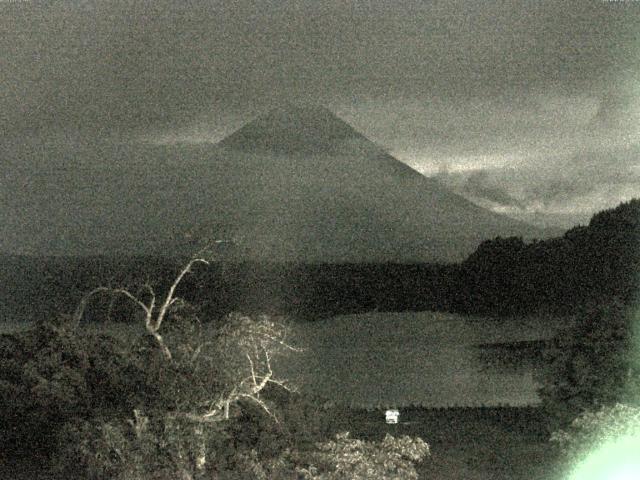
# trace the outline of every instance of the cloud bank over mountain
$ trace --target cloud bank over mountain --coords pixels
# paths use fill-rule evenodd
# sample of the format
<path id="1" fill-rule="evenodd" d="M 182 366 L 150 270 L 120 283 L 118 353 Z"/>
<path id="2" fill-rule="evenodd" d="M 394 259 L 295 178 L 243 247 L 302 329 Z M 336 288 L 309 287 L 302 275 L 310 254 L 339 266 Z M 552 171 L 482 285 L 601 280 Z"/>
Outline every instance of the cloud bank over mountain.
<path id="1" fill-rule="evenodd" d="M 469 198 L 483 189 L 488 202 L 508 194 L 528 209 L 544 213 L 596 211 L 628 198 L 635 181 L 612 182 L 609 174 L 628 175 L 627 164 L 611 164 L 621 150 L 639 145 L 640 47 L 636 39 L 640 13 L 637 2 L 536 1 L 470 2 L 462 1 L 426 2 L 410 0 L 397 5 L 384 1 L 357 2 L 304 0 L 212 2 L 106 0 L 99 2 L 0 2 L 1 47 L 0 118 L 3 145 L 11 144 L 14 152 L 32 145 L 86 142 L 88 138 L 159 143 L 216 143 L 263 110 L 289 100 L 322 103 L 399 159 L 427 175 L 435 175 L 445 164 L 451 174 L 487 170 L 467 186 Z M 607 166 L 576 168 L 576 178 L 591 175 L 579 189 L 594 181 L 601 185 L 588 195 L 565 195 L 566 202 L 530 197 L 542 180 L 496 192 L 502 177 L 523 179 L 540 168 L 562 178 L 560 170 L 550 165 L 584 157 L 597 157 Z M 39 159 L 23 154 L 24 179 L 37 174 Z"/>
<path id="2" fill-rule="evenodd" d="M 595 205 L 615 206 L 622 201 L 637 198 L 640 193 L 640 146 L 633 145 L 626 147 L 622 146 L 585 151 L 561 156 L 549 157 L 547 163 L 523 162 L 515 167 L 481 168 L 468 171 L 441 171 L 434 176 L 446 186 L 483 206 L 539 225 L 569 228 L 575 225 L 587 223 Z"/>

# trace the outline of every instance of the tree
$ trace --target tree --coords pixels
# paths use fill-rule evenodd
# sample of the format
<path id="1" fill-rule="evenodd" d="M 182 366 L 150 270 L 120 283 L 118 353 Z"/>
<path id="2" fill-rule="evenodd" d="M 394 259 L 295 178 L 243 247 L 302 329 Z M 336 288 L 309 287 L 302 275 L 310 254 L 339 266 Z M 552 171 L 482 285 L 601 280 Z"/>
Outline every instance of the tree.
<path id="1" fill-rule="evenodd" d="M 234 313 L 230 315 L 228 321 L 221 331 L 216 344 L 217 357 L 223 366 L 224 380 L 225 387 L 216 400 L 209 404 L 209 408 L 201 417 L 202 421 L 228 419 L 230 406 L 243 400 L 247 400 L 261 407 L 266 413 L 277 421 L 276 417 L 259 395 L 268 385 L 276 385 L 287 390 L 292 388 L 286 380 L 278 378 L 273 371 L 272 360 L 289 352 L 301 352 L 287 342 L 288 329 L 284 323 L 272 320 L 264 314 L 256 321 L 249 317 Z"/>
<path id="2" fill-rule="evenodd" d="M 634 344 L 632 340 L 636 313 L 625 306 L 621 300 L 615 299 L 611 302 L 583 307 L 580 313 L 573 320 L 573 324 L 555 337 L 546 356 L 546 365 L 543 376 L 543 386 L 540 391 L 544 406 L 557 427 L 565 426 L 581 413 L 631 398 L 633 394 L 629 389 L 636 383 L 640 373 L 635 360 Z"/>
<path id="3" fill-rule="evenodd" d="M 84 296 L 77 308 L 73 316 L 74 325 L 79 325 L 88 302 L 95 295 L 102 292 L 109 292 L 113 294 L 120 294 L 124 295 L 142 308 L 145 313 L 145 327 L 147 331 L 157 342 L 163 354 L 168 360 L 172 360 L 172 355 L 159 332 L 164 320 L 172 306 L 178 302 L 183 302 L 179 297 L 175 296 L 176 289 L 185 276 L 192 271 L 193 266 L 198 263 L 209 265 L 209 261 L 205 258 L 196 256 L 189 261 L 186 265 L 179 273 L 171 285 L 159 307 L 156 302 L 156 295 L 154 290 L 148 282 L 144 284 L 144 288 L 148 291 L 149 297 L 146 303 L 141 300 L 127 289 L 121 288 L 112 288 L 101 286 L 94 289 Z"/>
<path id="4" fill-rule="evenodd" d="M 300 350 L 287 343 L 288 327 L 283 319 L 273 319 L 263 315 L 256 319 L 238 314 L 230 314 L 219 331 L 211 332 L 200 321 L 192 308 L 176 294 L 179 284 L 197 263 L 210 264 L 206 258 L 196 255 L 181 269 L 163 297 L 158 301 L 156 293 L 148 282 L 143 286 L 148 295 L 143 299 L 124 288 L 97 287 L 84 296 L 73 316 L 73 325 L 79 325 L 90 298 L 100 293 L 125 296 L 144 311 L 144 325 L 151 343 L 142 338 L 132 355 L 132 361 L 145 378 L 146 401 L 134 413 L 134 417 L 127 422 L 120 421 L 91 428 L 85 426 L 79 430 L 94 436 L 93 444 L 107 450 L 100 458 L 112 458 L 115 452 L 130 452 L 120 456 L 120 469 L 125 472 L 131 462 L 144 465 L 139 453 L 171 445 L 167 458 L 173 458 L 174 473 L 181 478 L 192 478 L 203 475 L 207 468 L 212 438 L 219 434 L 222 423 L 228 421 L 246 404 L 255 405 L 276 422 L 278 418 L 273 408 L 262 394 L 270 385 L 290 391 L 290 384 L 275 374 L 272 362 L 276 357 Z M 146 459 L 149 471 L 161 467 L 152 459 Z"/>

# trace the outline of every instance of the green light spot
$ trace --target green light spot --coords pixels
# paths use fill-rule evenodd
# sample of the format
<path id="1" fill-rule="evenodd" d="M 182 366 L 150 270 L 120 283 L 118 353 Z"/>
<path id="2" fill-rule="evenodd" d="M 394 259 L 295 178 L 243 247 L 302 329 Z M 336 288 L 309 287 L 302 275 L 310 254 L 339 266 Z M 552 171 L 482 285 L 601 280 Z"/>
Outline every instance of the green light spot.
<path id="1" fill-rule="evenodd" d="M 630 437 L 623 437 L 608 443 L 591 454 L 588 457 L 575 471 L 570 478 L 570 480 L 636 480 L 640 479 L 640 436 L 632 436 Z"/>

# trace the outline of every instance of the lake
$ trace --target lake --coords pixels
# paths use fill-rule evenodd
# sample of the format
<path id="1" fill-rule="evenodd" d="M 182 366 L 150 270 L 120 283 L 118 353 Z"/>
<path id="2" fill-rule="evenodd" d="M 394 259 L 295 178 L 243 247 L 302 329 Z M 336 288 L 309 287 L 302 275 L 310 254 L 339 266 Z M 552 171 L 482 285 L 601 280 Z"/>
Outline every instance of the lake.
<path id="1" fill-rule="evenodd" d="M 299 381 L 301 389 L 344 403 L 363 407 L 420 405 L 426 407 L 475 406 L 523 406 L 539 404 L 537 392 L 539 385 L 535 378 L 540 363 L 526 361 L 511 368 L 502 368 L 485 364 L 482 345 L 501 344 L 515 342 L 532 342 L 550 339 L 561 325 L 559 320 L 552 322 L 548 319 L 512 319 L 508 321 L 430 312 L 389 313 L 377 312 L 364 314 L 340 316 L 318 322 L 295 325 L 292 341 L 306 349 L 298 360 L 281 366 L 282 374 Z"/>
<path id="2" fill-rule="evenodd" d="M 462 406 L 526 406 L 539 404 L 537 374 L 539 362 L 525 361 L 506 369 L 486 361 L 486 346 L 519 342 L 534 342 L 551 338 L 561 325 L 561 321 L 538 318 L 499 320 L 436 312 L 419 312 L 395 313 L 375 312 L 362 314 L 339 316 L 319 321 L 294 323 L 290 343 L 303 348 L 303 352 L 276 363 L 274 367 L 277 374 L 298 384 L 302 391 L 321 396 L 343 404 L 368 408 L 378 407 L 418 405 L 430 408 Z M 28 322 L 15 321 L 0 323 L 0 333 L 28 327 Z M 117 328 L 127 330 L 136 327 L 119 324 Z"/>

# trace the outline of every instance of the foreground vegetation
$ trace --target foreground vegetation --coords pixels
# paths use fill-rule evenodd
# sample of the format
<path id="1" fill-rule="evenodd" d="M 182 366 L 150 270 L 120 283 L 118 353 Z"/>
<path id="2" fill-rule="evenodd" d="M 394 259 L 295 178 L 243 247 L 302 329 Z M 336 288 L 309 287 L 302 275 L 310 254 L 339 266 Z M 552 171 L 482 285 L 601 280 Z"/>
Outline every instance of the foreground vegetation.
<path id="1" fill-rule="evenodd" d="M 137 333 L 130 326 L 114 335 L 108 329 L 76 327 L 72 318 L 43 323 L 1 338 L 0 400 L 3 407 L 1 461 L 11 475 L 19 479 L 20 459 L 45 471 L 42 478 L 217 478 L 221 479 L 266 478 L 319 478 L 556 479 L 599 443 L 630 427 L 626 421 L 634 398 L 633 379 L 639 378 L 629 348 L 634 316 L 619 303 L 586 308 L 581 320 L 558 337 L 546 355 L 548 362 L 542 408 L 446 409 L 442 410 L 402 409 L 400 425 L 385 425 L 381 411 L 364 411 L 329 405 L 322 399 L 304 397 L 276 376 L 253 400 L 250 395 L 230 402 L 232 390 L 242 391 L 242 380 L 251 377 L 251 363 L 243 361 L 249 352 L 257 378 L 270 375 L 265 350 L 277 355 L 298 355 L 293 344 L 278 351 L 271 342 L 256 344 L 255 332 L 284 333 L 287 325 L 280 319 L 231 316 L 216 329 L 202 327 L 192 306 L 175 306 L 163 327 L 162 337 L 172 356 L 170 362 L 141 322 Z M 250 379 L 243 386 L 257 387 L 262 381 Z M 23 478 L 36 478 L 32 470 Z"/>
<path id="2" fill-rule="evenodd" d="M 388 436 L 376 443 L 350 438 L 348 432 L 328 435 L 323 426 L 323 411 L 299 395 L 285 379 L 277 377 L 272 368 L 272 359 L 296 352 L 296 347 L 288 343 L 286 322 L 264 316 L 253 318 L 237 314 L 226 317 L 214 336 L 205 335 L 196 310 L 174 295 L 177 285 L 196 263 L 193 259 L 179 274 L 164 296 L 157 296 L 152 286 L 145 285 L 144 297 L 123 289 L 99 288 L 89 293 L 72 316 L 40 323 L 30 329 L 0 336 L 0 407 L 2 411 L 0 449 L 5 462 L 23 457 L 31 462 L 39 458 L 52 477 L 99 479 L 186 479 L 299 478 L 313 480 L 372 478 L 405 479 L 418 478 L 414 467 L 429 454 L 429 446 L 420 438 Z M 113 336 L 79 329 L 86 306 L 92 296 L 104 292 L 126 296 L 144 312 L 143 334 L 123 342 Z"/>

